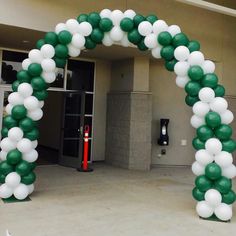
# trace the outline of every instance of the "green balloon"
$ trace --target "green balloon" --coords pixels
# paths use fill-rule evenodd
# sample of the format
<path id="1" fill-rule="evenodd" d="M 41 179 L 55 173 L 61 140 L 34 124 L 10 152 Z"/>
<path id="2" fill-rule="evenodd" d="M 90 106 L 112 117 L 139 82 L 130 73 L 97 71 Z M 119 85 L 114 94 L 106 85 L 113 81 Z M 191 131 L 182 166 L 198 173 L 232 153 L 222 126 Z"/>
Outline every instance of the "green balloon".
<path id="1" fill-rule="evenodd" d="M 33 128 L 32 130 L 24 134 L 24 137 L 27 138 L 32 141 L 37 140 L 39 137 L 39 130 L 37 128 Z"/>
<path id="2" fill-rule="evenodd" d="M 31 162 L 33 163 L 29 163 L 29 165 L 32 172 L 36 167 L 36 165 L 37 167 L 36 162 Z"/>
<path id="3" fill-rule="evenodd" d="M 33 96 L 35 96 L 38 100 L 42 101 L 46 99 L 48 97 L 48 93 L 47 90 L 42 90 L 40 91 L 35 91 L 33 92 Z"/>
<path id="4" fill-rule="evenodd" d="M 204 142 L 213 137 L 214 137 L 214 133 L 211 128 L 206 125 L 203 125 L 196 129 L 197 137 L 203 142 Z"/>
<path id="5" fill-rule="evenodd" d="M 218 97 L 223 97 L 225 94 L 225 88 L 221 85 L 217 85 L 215 89 L 214 87 L 215 96 Z"/>
<path id="6" fill-rule="evenodd" d="M 192 144 L 193 146 L 196 150 L 205 149 L 205 142 L 201 141 L 198 137 L 196 137 L 192 140 Z"/>
<path id="7" fill-rule="evenodd" d="M 16 149 L 9 151 L 6 158 L 8 164 L 11 165 L 15 165 L 19 163 L 22 159 L 22 153 Z"/>
<path id="8" fill-rule="evenodd" d="M 199 102 L 199 100 L 198 96 L 194 96 L 186 95 L 185 100 L 185 102 L 187 105 L 192 107 L 198 100 Z"/>
<path id="9" fill-rule="evenodd" d="M 200 201 L 204 200 L 204 198 L 205 192 L 201 192 L 196 186 L 192 191 L 192 195 L 195 200 Z"/>
<path id="10" fill-rule="evenodd" d="M 161 53 L 160 53 L 162 58 L 164 58 L 166 60 L 172 60 L 174 57 L 174 47 L 170 45 L 166 46 L 165 46 L 161 49 Z"/>
<path id="11" fill-rule="evenodd" d="M 139 44 L 142 39 L 142 37 L 139 33 L 137 29 L 133 29 L 132 31 L 128 32 L 128 40 L 132 43 L 136 45 Z"/>
<path id="12" fill-rule="evenodd" d="M 28 132 L 30 131 L 34 128 L 35 124 L 33 120 L 31 118 L 27 117 L 23 119 L 19 122 L 19 126 L 24 132 Z"/>
<path id="13" fill-rule="evenodd" d="M 44 39 L 45 41 L 45 43 L 50 44 L 55 47 L 58 43 L 58 37 L 56 33 L 54 32 L 49 32 L 47 33 L 46 34 Z"/>
<path id="14" fill-rule="evenodd" d="M 21 183 L 28 185 L 33 184 L 35 182 L 36 178 L 36 176 L 34 172 L 30 172 L 30 173 L 21 177 Z"/>
<path id="15" fill-rule="evenodd" d="M 62 44 L 57 44 L 59 45 L 56 45 L 55 49 L 55 53 L 56 57 L 61 58 L 67 58 L 68 54 L 68 50 L 67 46 L 66 46 Z"/>
<path id="16" fill-rule="evenodd" d="M 64 68 L 66 64 L 66 62 L 67 60 L 63 58 L 54 57 L 53 60 L 55 61 L 57 69 L 58 68 Z"/>
<path id="17" fill-rule="evenodd" d="M 17 92 L 18 86 L 20 85 L 20 81 L 19 80 L 15 80 L 12 84 L 12 88 L 13 92 Z"/>
<path id="18" fill-rule="evenodd" d="M 205 120 L 207 125 L 212 128 L 216 128 L 220 126 L 221 122 L 221 118 L 219 114 L 215 112 L 208 112 L 205 117 Z"/>
<path id="19" fill-rule="evenodd" d="M 25 118 L 25 117 L 27 113 L 27 109 L 23 106 L 25 105 L 15 105 L 12 109 L 11 114 L 12 112 L 12 117 L 17 120 L 21 120 L 21 119 Z"/>
<path id="20" fill-rule="evenodd" d="M 230 190 L 227 194 L 223 194 L 222 197 L 222 202 L 230 205 L 234 203 L 236 199 L 236 195 L 234 191 L 232 190 Z"/>
<path id="21" fill-rule="evenodd" d="M 95 28 L 99 26 L 99 21 L 100 23 L 101 18 L 99 14 L 100 13 L 94 12 L 93 12 L 89 14 L 87 20 L 92 26 L 94 28 Z"/>
<path id="22" fill-rule="evenodd" d="M 4 175 L 0 175 L 0 183 L 3 184 L 5 183 L 5 180 L 6 176 Z"/>
<path id="23" fill-rule="evenodd" d="M 161 32 L 158 36 L 158 41 L 161 45 L 166 46 L 170 45 L 172 41 L 172 37 L 170 33 L 166 31 L 165 32 Z"/>
<path id="24" fill-rule="evenodd" d="M 175 48 L 179 46 L 187 46 L 189 42 L 189 40 L 187 36 L 183 33 L 179 33 L 175 35 L 172 40 L 172 43 Z"/>
<path id="25" fill-rule="evenodd" d="M 190 81 L 186 84 L 185 89 L 186 93 L 191 96 L 193 97 L 198 96 L 198 94 L 202 87 L 201 86 L 198 82 L 192 81 Z"/>
<path id="26" fill-rule="evenodd" d="M 86 37 L 85 48 L 88 49 L 94 49 L 96 47 L 96 43 L 89 37 Z"/>
<path id="27" fill-rule="evenodd" d="M 214 163 L 211 163 L 207 165 L 205 169 L 205 173 L 206 177 L 207 177 L 212 180 L 216 180 L 220 178 L 221 176 L 221 172 L 222 174 L 221 168 L 218 164 Z"/>
<path id="28" fill-rule="evenodd" d="M 58 40 L 61 44 L 66 45 L 70 43 L 72 39 L 72 36 L 70 32 L 66 30 L 61 31 L 58 35 Z"/>
<path id="29" fill-rule="evenodd" d="M 200 43 L 198 41 L 193 40 L 189 41 L 189 42 L 187 46 L 190 52 L 190 53 L 195 51 L 199 51 L 200 49 Z"/>
<path id="30" fill-rule="evenodd" d="M 19 126 L 18 125 L 18 121 L 14 119 L 11 115 L 7 115 L 9 116 L 4 117 L 3 122 L 4 126 L 5 126 L 9 129 L 15 127 Z"/>
<path id="31" fill-rule="evenodd" d="M 99 28 L 95 28 L 95 30 L 94 28 L 90 36 L 93 41 L 98 44 L 101 43 L 104 37 L 104 35 L 103 30 L 102 32 Z"/>
<path id="32" fill-rule="evenodd" d="M 231 190 L 232 186 L 232 181 L 229 179 L 223 176 L 222 177 L 215 181 L 215 188 L 220 192 L 223 194 L 226 194 Z"/>
<path id="33" fill-rule="evenodd" d="M 145 21 L 145 17 L 139 14 L 136 14 L 133 19 L 134 25 L 136 28 L 137 28 L 140 23 L 144 21 Z"/>
<path id="34" fill-rule="evenodd" d="M 165 68 L 169 71 L 174 71 L 174 67 L 175 65 L 178 61 L 174 58 L 171 60 L 167 60 L 165 63 Z"/>
<path id="35" fill-rule="evenodd" d="M 203 78 L 204 73 L 203 69 L 199 66 L 195 65 L 196 66 L 191 66 L 188 71 L 188 75 L 190 78 L 191 79 L 194 81 L 198 81 L 201 80 L 202 76 Z"/>
<path id="36" fill-rule="evenodd" d="M 198 191 L 204 192 L 210 189 L 211 187 L 212 189 L 213 183 L 213 182 L 204 175 L 202 175 L 198 176 L 195 180 L 195 183 L 196 187 L 200 190 Z"/>
<path id="37" fill-rule="evenodd" d="M 2 161 L 0 164 L 0 175 L 5 175 L 5 176 L 14 171 L 14 167 L 13 166 L 8 164 L 7 161 Z"/>
<path id="38" fill-rule="evenodd" d="M 231 136 L 233 132 L 232 128 L 228 125 L 224 124 L 222 124 L 216 129 L 215 130 L 215 136 L 219 139 L 225 141 L 229 139 L 230 139 Z"/>
<path id="39" fill-rule="evenodd" d="M 22 71 L 17 72 L 17 81 L 18 79 L 20 83 L 27 82 L 25 83 L 29 83 L 31 79 L 31 77 L 28 72 L 29 71 L 24 70 L 20 70 Z"/>
<path id="40" fill-rule="evenodd" d="M 39 39 L 36 43 L 36 48 L 40 50 L 43 45 L 46 44 L 45 40 L 43 39 Z"/>
<path id="41" fill-rule="evenodd" d="M 230 153 L 234 152 L 236 149 L 236 144 L 235 140 L 231 139 L 230 139 L 226 141 L 222 141 L 222 150 L 225 151 L 229 152 Z"/>
<path id="42" fill-rule="evenodd" d="M 79 23 L 86 22 L 88 19 L 88 15 L 86 14 L 80 14 L 77 18 L 77 20 Z"/>
<path id="43" fill-rule="evenodd" d="M 131 31 L 134 27 L 134 23 L 133 20 L 132 20 L 129 18 L 126 17 L 122 19 L 120 23 L 120 27 L 123 31 L 127 32 Z"/>
<path id="44" fill-rule="evenodd" d="M 31 84 L 33 88 L 33 89 L 39 91 L 37 90 L 42 90 L 47 88 L 47 86 L 45 80 L 41 77 L 40 76 L 32 78 L 31 83 Z"/>
<path id="45" fill-rule="evenodd" d="M 40 76 L 41 72 L 42 74 L 42 69 L 41 65 L 36 63 L 33 63 L 29 65 L 28 70 L 29 74 L 33 77 Z"/>
<path id="46" fill-rule="evenodd" d="M 206 73 L 203 77 L 201 82 L 202 82 L 203 87 L 208 87 L 213 88 L 213 89 L 217 87 L 218 79 L 219 78 L 215 75 L 217 74 L 211 73 L 207 74 Z"/>
<path id="47" fill-rule="evenodd" d="M 146 16 L 146 20 L 150 22 L 152 24 L 158 20 L 158 17 L 154 15 L 151 14 L 151 15 Z"/>
<path id="48" fill-rule="evenodd" d="M 16 168 L 15 168 L 17 173 L 22 176 L 27 175 L 30 173 L 31 169 L 31 168 L 28 162 L 23 160 L 17 165 L 16 164 Z"/>
<path id="49" fill-rule="evenodd" d="M 142 40 L 137 44 L 137 46 L 140 51 L 144 51 L 148 50 L 148 46 L 147 48 L 144 42 L 144 38 L 140 39 Z"/>
<path id="50" fill-rule="evenodd" d="M 3 138 L 8 137 L 8 131 L 9 131 L 7 127 L 3 127 L 1 130 L 2 139 Z"/>
<path id="51" fill-rule="evenodd" d="M 108 18 L 104 18 L 100 20 L 99 24 L 99 28 L 104 32 L 108 32 L 112 29 L 113 25 L 112 21 Z"/>

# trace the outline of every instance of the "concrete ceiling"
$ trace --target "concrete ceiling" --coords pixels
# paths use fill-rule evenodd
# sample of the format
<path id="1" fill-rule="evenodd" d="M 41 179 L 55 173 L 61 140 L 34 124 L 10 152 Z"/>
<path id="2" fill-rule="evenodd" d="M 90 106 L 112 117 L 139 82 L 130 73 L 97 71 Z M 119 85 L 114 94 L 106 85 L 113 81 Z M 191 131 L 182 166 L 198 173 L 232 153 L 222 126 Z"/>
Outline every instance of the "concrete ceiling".
<path id="1" fill-rule="evenodd" d="M 30 50 L 34 48 L 36 43 L 38 39 L 43 38 L 45 34 L 45 32 L 38 31 L 34 30 L 11 26 L 0 24 L 0 47 L 24 50 Z M 99 44 L 95 49 L 91 50 L 87 50 L 81 54 L 82 57 L 91 58 L 95 58 L 111 60 L 116 60 L 135 57 L 136 56 L 150 56 L 150 52 L 141 52 L 135 48 L 126 48 L 119 46 L 106 47 Z"/>

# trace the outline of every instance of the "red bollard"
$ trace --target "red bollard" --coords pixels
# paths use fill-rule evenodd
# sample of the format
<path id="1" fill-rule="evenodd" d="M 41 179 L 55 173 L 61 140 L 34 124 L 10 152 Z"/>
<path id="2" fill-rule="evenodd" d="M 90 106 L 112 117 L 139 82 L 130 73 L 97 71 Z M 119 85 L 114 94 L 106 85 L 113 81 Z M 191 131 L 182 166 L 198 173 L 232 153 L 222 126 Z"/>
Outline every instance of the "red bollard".
<path id="1" fill-rule="evenodd" d="M 78 171 L 83 172 L 90 172 L 94 170 L 90 168 L 88 166 L 88 160 L 89 144 L 89 133 L 90 129 L 88 125 L 85 125 L 84 132 L 84 147 L 82 167 L 77 169 Z"/>

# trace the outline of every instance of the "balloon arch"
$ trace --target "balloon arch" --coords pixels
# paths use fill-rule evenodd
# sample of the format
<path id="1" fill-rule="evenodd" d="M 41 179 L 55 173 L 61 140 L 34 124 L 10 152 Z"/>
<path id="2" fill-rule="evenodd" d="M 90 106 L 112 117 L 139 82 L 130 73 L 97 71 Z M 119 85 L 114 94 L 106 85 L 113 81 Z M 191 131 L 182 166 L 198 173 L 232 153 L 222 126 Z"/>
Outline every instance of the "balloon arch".
<path id="1" fill-rule="evenodd" d="M 218 76 L 214 73 L 215 65 L 212 61 L 204 59 L 204 55 L 200 51 L 200 45 L 197 41 L 191 40 L 182 32 L 179 26 L 175 25 L 168 26 L 166 22 L 159 19 L 154 15 L 149 15 L 145 17 L 130 10 L 125 11 L 104 9 L 99 13 L 81 14 L 75 19 L 70 19 L 63 23 L 57 24 L 54 32 L 48 32 L 43 39 L 39 40 L 36 45 L 37 49 L 30 50 L 27 58 L 22 63 L 22 70 L 17 73 L 17 79 L 12 85 L 13 92 L 7 97 L 9 103 L 6 107 L 7 116 L 3 120 L 0 160 L 0 198 L 6 199 L 13 196 L 19 200 L 23 200 L 33 192 L 36 178 L 34 171 L 38 154 L 36 150 L 39 133 L 37 123 L 43 116 L 42 108 L 47 97 L 47 89 L 56 77 L 56 68 L 64 68 L 68 57 L 78 57 L 82 49 L 94 49 L 98 43 L 109 47 L 114 43 L 118 43 L 125 47 L 136 45 L 140 51 L 150 50 L 154 58 L 164 58 L 167 71 L 174 71 L 177 76 L 176 81 L 177 86 L 184 88 L 187 94 L 185 100 L 186 104 L 192 108 L 194 114 L 191 118 L 191 124 L 196 130 L 196 137 L 192 140 L 193 147 L 197 150 L 195 156 L 196 160 L 192 166 L 192 171 L 196 175 L 195 186 L 192 192 L 193 197 L 198 201 L 196 208 L 198 215 L 203 218 L 214 216 L 223 221 L 229 221 L 232 216 L 232 205 L 236 199 L 236 195 L 232 189 L 232 180 L 236 175 L 236 168 L 233 164 L 232 152 L 236 149 L 236 142 L 231 139 L 232 129 L 229 125 L 233 120 L 233 113 L 228 109 L 228 103 L 223 97 L 225 93 L 224 87 L 218 83 Z"/>

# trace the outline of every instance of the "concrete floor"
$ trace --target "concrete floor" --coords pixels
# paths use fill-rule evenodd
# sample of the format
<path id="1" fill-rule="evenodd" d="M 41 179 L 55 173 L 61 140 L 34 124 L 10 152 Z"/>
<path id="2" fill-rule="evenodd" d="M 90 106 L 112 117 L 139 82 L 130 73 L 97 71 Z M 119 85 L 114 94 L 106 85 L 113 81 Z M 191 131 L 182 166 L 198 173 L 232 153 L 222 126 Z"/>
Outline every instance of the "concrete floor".
<path id="1" fill-rule="evenodd" d="M 28 202 L 5 204 L 1 201 L 0 206 L 0 236 L 5 236 L 5 230 L 8 229 L 13 236 L 134 236 L 160 236 L 189 235 L 194 236 L 199 235 L 234 235 L 236 227 L 236 213 L 230 223 L 224 223 L 208 221 L 199 219 L 195 212 L 195 202 L 191 196 L 191 192 L 193 185 L 194 177 L 191 173 L 190 169 L 184 168 L 156 168 L 149 172 L 130 171 L 103 165 L 96 165 L 93 173 L 79 173 L 72 169 L 59 166 L 43 166 L 37 168 L 38 179 L 35 193 L 31 196 L 32 201 Z"/>

